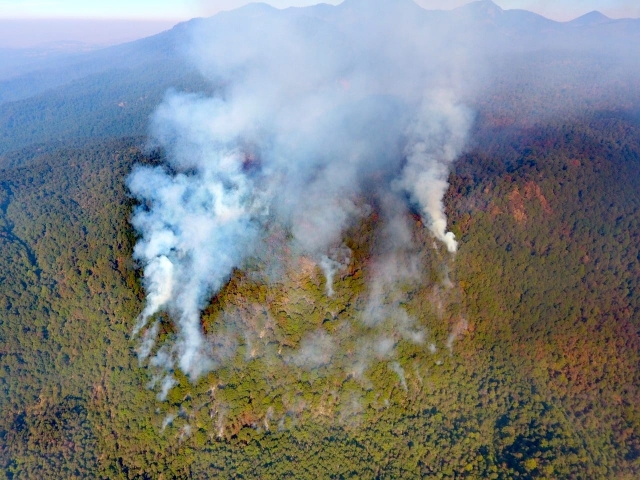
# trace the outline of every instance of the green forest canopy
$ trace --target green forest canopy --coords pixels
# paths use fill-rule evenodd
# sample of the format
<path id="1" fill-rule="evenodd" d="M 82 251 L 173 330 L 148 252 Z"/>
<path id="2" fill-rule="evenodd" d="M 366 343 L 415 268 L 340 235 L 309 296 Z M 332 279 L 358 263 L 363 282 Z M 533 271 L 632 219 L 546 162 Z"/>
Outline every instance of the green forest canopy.
<path id="1" fill-rule="evenodd" d="M 458 162 L 447 198 L 447 210 L 462 245 L 450 272 L 455 288 L 443 289 L 437 251 L 429 249 L 430 240 L 422 237 L 424 276 L 418 283 L 398 286 L 397 294 L 439 347 L 435 356 L 425 347 L 399 341 L 395 361 L 405 374 L 403 381 L 389 361 L 371 363 L 368 384 L 335 369 L 306 370 L 295 366 L 275 373 L 258 357 L 249 360 L 242 339 L 234 361 L 193 385 L 183 377 L 162 402 L 146 387 L 153 373 L 138 366 L 130 333 L 142 300 L 138 274 L 130 258 L 134 238 L 128 222 L 131 206 L 122 182 L 133 163 L 157 161 L 139 151 L 140 140 L 112 140 L 60 148 L 0 173 L 2 265 L 2 410 L 2 458 L 6 477 L 198 478 L 216 476 L 278 478 L 336 477 L 631 478 L 640 470 L 638 391 L 638 241 L 640 127 L 625 116 L 595 113 L 578 123 L 549 123 L 491 136 Z M 336 296 L 327 299 L 318 267 L 294 268 L 275 283 L 261 283 L 239 270 L 202 316 L 205 331 L 225 328 L 224 312 L 235 309 L 240 319 L 260 321 L 250 310 L 255 299 L 267 298 L 276 321 L 265 348 L 297 349 L 306 328 L 336 332 L 361 306 L 371 235 L 377 221 L 374 214 L 349 234 L 353 255 L 349 269 L 335 282 Z M 462 316 L 468 323 L 449 352 L 444 344 Z M 436 296 L 442 305 L 439 311 L 433 307 Z M 417 239 L 426 234 L 416 225 Z"/>

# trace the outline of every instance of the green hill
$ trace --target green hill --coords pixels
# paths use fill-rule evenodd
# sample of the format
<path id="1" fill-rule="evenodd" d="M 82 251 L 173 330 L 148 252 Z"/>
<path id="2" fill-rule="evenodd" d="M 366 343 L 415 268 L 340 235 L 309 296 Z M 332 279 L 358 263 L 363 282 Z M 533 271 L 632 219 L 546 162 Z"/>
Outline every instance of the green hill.
<path id="1" fill-rule="evenodd" d="M 162 396 L 166 370 L 138 363 L 139 338 L 131 338 L 136 319 L 145 304 L 140 270 L 132 258 L 136 236 L 130 224 L 134 203 L 124 184 L 134 165 L 163 165 L 167 153 L 147 147 L 148 118 L 168 88 L 209 94 L 216 88 L 177 58 L 170 34 L 90 57 L 75 78 L 57 81 L 55 71 L 27 97 L 0 105 L 0 478 L 274 478 L 357 478 L 630 479 L 640 477 L 640 120 L 636 68 L 622 69 L 616 57 L 563 51 L 497 52 L 492 64 L 501 74 L 467 99 L 478 114 L 469 149 L 455 164 L 444 201 L 451 228 L 461 242 L 455 257 L 434 241 L 416 213 L 397 218 L 412 240 L 388 257 L 381 198 L 368 191 L 351 200 L 365 213 L 335 251 L 351 251 L 335 271 L 332 296 L 320 261 L 290 253 L 287 227 L 270 221 L 261 246 L 263 251 L 234 271 L 225 287 L 210 299 L 200 321 L 217 367 L 193 383 L 177 369 Z M 177 336 L 168 312 L 155 316 L 160 341 Z M 509 17 L 525 23 L 526 14 L 501 17 L 507 32 L 514 32 Z M 151 353 L 170 355 L 159 341 Z M 332 10 L 322 5 L 314 10 L 319 17 Z"/>
<path id="2" fill-rule="evenodd" d="M 263 362 L 267 351 L 248 361 L 246 340 L 241 339 L 236 362 L 192 385 L 183 377 L 162 403 L 145 387 L 150 373 L 138 367 L 129 334 L 142 299 L 130 258 L 133 238 L 127 221 L 131 206 L 122 181 L 134 162 L 147 162 L 133 141 L 96 142 L 90 146 L 61 148 L 32 160 L 28 166 L 2 171 L 3 313 L 1 328 L 3 383 L 2 457 L 8 478 L 101 476 L 105 478 L 180 477 L 212 475 L 272 478 L 462 476 L 492 478 L 624 478 L 639 471 L 638 354 L 638 230 L 640 126 L 623 118 L 597 115 L 581 124 L 539 126 L 477 148 L 458 163 L 446 203 L 462 242 L 451 277 L 461 287 L 446 291 L 439 288 L 437 252 L 424 248 L 421 258 L 426 274 L 419 282 L 400 286 L 396 293 L 438 346 L 437 354 L 400 340 L 396 362 L 404 371 L 406 386 L 385 361 L 370 365 L 368 385 L 329 368 L 312 374 L 294 364 L 276 372 Z M 335 283 L 336 297 L 326 299 L 319 267 L 295 267 L 278 284 L 258 283 L 240 272 L 212 303 L 203 320 L 206 329 L 223 328 L 222 312 L 236 311 L 242 321 L 261 321 L 252 309 L 252 299 L 267 295 L 275 324 L 258 350 L 299 347 L 305 332 L 320 329 L 340 335 L 340 322 L 355 317 L 366 296 L 362 283 L 376 222 L 374 215 L 349 237 L 354 256 L 348 272 Z M 450 354 L 444 344 L 462 314 L 468 320 Z M 344 331 L 345 341 L 368 334 Z M 443 306 L 439 313 L 430 306 L 436 296 Z M 163 429 L 168 414 L 176 417 Z"/>

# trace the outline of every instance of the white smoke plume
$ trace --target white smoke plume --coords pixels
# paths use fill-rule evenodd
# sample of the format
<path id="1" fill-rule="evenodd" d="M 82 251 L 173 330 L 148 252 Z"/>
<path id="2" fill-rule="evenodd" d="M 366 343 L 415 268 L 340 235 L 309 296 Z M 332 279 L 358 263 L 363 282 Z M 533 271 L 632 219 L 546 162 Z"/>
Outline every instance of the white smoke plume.
<path id="1" fill-rule="evenodd" d="M 397 362 L 393 362 L 389 364 L 388 365 L 389 369 L 391 370 L 397 374 L 403 388 L 407 392 L 408 388 L 406 380 L 405 372 L 401 365 Z"/>
<path id="2" fill-rule="evenodd" d="M 453 328 L 447 340 L 446 345 L 447 349 L 451 352 L 453 351 L 453 345 L 456 340 L 463 334 L 468 331 L 469 326 L 468 321 L 464 318 L 460 318 Z"/>
<path id="3" fill-rule="evenodd" d="M 148 358 L 152 350 L 155 343 L 155 338 L 157 337 L 159 329 L 159 322 L 156 321 L 145 333 L 136 351 L 138 355 L 139 361 L 142 362 Z"/>
<path id="4" fill-rule="evenodd" d="M 299 367 L 307 369 L 316 368 L 330 362 L 335 346 L 331 337 L 323 331 L 317 331 L 306 337 L 302 340 L 300 349 L 292 356 L 291 361 Z"/>
<path id="5" fill-rule="evenodd" d="M 167 166 L 135 168 L 127 184 L 139 203 L 131 222 L 141 237 L 133 255 L 143 266 L 147 302 L 134 330 L 137 334 L 157 312 L 166 311 L 174 321 L 177 338 L 169 354 L 152 363 L 180 369 L 194 379 L 216 366 L 200 325 L 201 310 L 247 258 L 260 255 L 260 240 L 268 223 L 277 222 L 291 233 L 291 252 L 329 259 L 331 247 L 340 244 L 345 230 L 365 214 L 357 204 L 360 197 L 393 198 L 380 204 L 394 206 L 382 215 L 390 219 L 415 207 L 433 236 L 454 253 L 458 245 L 448 228 L 443 203 L 449 167 L 464 148 L 472 116 L 451 87 L 454 57 L 440 39 L 436 26 L 421 22 L 422 9 L 408 0 L 377 1 L 372 9 L 367 2 L 349 0 L 336 7 L 325 6 L 280 10 L 257 4 L 190 24 L 189 55 L 217 92 L 211 97 L 170 92 L 153 116 L 151 138 L 167 152 Z M 146 333 L 139 351 L 144 358 L 151 355 L 156 326 Z M 403 319 L 403 334 L 421 343 L 421 333 L 413 329 L 409 320 Z M 333 293 L 331 280 L 338 266 L 325 261 L 328 294 Z M 313 347 L 303 348 L 301 357 L 320 362 Z M 166 376 L 162 396 L 172 377 Z"/>
<path id="6" fill-rule="evenodd" d="M 330 297 L 334 295 L 333 283 L 335 275 L 341 270 L 347 267 L 351 258 L 351 252 L 347 246 L 343 245 L 339 248 L 335 248 L 331 253 L 331 256 L 323 255 L 320 260 L 319 264 L 325 276 L 326 283 L 325 288 L 326 294 Z"/>
<path id="7" fill-rule="evenodd" d="M 166 416 L 162 423 L 161 430 L 163 431 L 170 425 L 171 425 L 175 418 L 175 416 L 174 414 L 170 414 Z"/>
<path id="8" fill-rule="evenodd" d="M 333 283 L 334 277 L 339 268 L 343 265 L 325 255 L 320 260 L 319 264 L 323 271 L 325 276 L 326 282 L 326 292 L 327 296 L 333 296 L 334 294 Z"/>
<path id="9" fill-rule="evenodd" d="M 450 91 L 433 93 L 426 98 L 418 115 L 409 130 L 409 142 L 406 149 L 407 162 L 399 185 L 409 192 L 414 200 L 421 208 L 423 217 L 434 236 L 445 244 L 450 253 L 457 252 L 457 244 L 453 232 L 447 232 L 447 221 L 444 211 L 443 198 L 448 186 L 447 178 L 452 164 L 460 154 L 470 128 L 472 116 L 469 110 L 453 101 Z"/>

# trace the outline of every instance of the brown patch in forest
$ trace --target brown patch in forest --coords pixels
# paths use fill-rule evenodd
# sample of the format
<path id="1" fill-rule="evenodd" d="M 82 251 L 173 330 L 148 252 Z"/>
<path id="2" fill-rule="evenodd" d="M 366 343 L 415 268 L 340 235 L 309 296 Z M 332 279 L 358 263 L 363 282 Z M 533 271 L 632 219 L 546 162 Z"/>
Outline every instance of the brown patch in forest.
<path id="1" fill-rule="evenodd" d="M 524 199 L 519 190 L 518 186 L 515 186 L 513 191 L 508 195 L 510 209 L 513 217 L 519 223 L 526 221 L 527 217 L 525 208 Z"/>
<path id="2" fill-rule="evenodd" d="M 492 127 L 497 128 L 502 128 L 511 126 L 515 124 L 516 120 L 513 115 L 505 114 L 495 114 L 489 113 L 483 118 L 483 122 Z"/>
<path id="3" fill-rule="evenodd" d="M 489 207 L 489 212 L 492 218 L 492 219 L 503 213 L 501 209 L 496 205 L 492 202 L 490 208 Z"/>
<path id="4" fill-rule="evenodd" d="M 453 327 L 452 334 L 458 337 L 461 335 L 466 334 L 469 329 L 469 323 L 465 318 L 461 317 L 460 317 Z"/>
<path id="5" fill-rule="evenodd" d="M 308 257 L 303 256 L 296 259 L 287 267 L 287 275 L 296 286 L 298 288 L 302 288 L 307 281 L 315 275 L 317 266 L 317 262 Z"/>
<path id="6" fill-rule="evenodd" d="M 300 257 L 299 260 L 299 270 L 298 268 L 299 275 L 306 277 L 310 277 L 314 273 L 317 263 L 308 257 Z"/>
<path id="7" fill-rule="evenodd" d="M 322 398 L 319 404 L 312 411 L 314 418 L 322 417 L 329 418 L 334 418 L 335 414 L 335 410 L 336 400 L 333 394 L 329 394 L 325 393 Z"/>
<path id="8" fill-rule="evenodd" d="M 524 191 L 524 195 L 525 199 L 530 200 L 537 198 L 546 214 L 552 214 L 552 209 L 551 209 L 547 200 L 542 193 L 540 186 L 533 181 L 530 181 L 525 184 Z"/>
<path id="9" fill-rule="evenodd" d="M 562 397 L 584 395 L 599 398 L 602 385 L 623 385 L 635 376 L 640 343 L 631 320 L 632 313 L 622 310 L 600 319 L 577 319 L 573 326 L 559 330 L 544 340 L 535 340 L 531 360 L 548 372 L 548 385 L 554 392 Z M 614 392 L 607 400 L 617 402 Z M 527 351 L 525 346 L 521 352 Z"/>
<path id="10" fill-rule="evenodd" d="M 565 240 L 566 240 L 570 239 L 571 235 L 571 228 L 565 223 L 563 223 L 560 232 L 560 239 Z"/>
<path id="11" fill-rule="evenodd" d="M 104 386 L 100 383 L 94 383 L 92 387 L 92 389 L 91 398 L 94 403 L 100 403 L 106 399 L 106 394 Z"/>
<path id="12" fill-rule="evenodd" d="M 52 404 L 50 400 L 42 395 L 38 397 L 38 402 L 29 406 L 25 407 L 25 412 L 29 414 L 41 415 L 46 409 L 50 408 Z"/>
<path id="13" fill-rule="evenodd" d="M 522 194 L 518 186 L 515 186 L 511 193 L 508 196 L 510 210 L 513 217 L 518 223 L 522 223 L 526 221 L 528 217 L 527 214 L 526 203 L 535 200 L 539 201 L 542 208 L 546 214 L 551 214 L 552 210 L 539 185 L 533 181 L 528 181 L 524 186 Z"/>

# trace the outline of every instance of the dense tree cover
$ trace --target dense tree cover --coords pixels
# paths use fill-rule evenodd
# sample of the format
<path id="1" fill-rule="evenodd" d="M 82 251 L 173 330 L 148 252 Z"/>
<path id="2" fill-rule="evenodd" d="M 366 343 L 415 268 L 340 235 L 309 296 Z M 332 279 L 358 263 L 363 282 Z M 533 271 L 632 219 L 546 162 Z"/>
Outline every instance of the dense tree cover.
<path id="1" fill-rule="evenodd" d="M 619 474 L 626 467 L 636 472 L 639 464 L 638 369 L 640 360 L 638 290 L 640 179 L 638 175 L 640 134 L 637 124 L 608 113 L 586 118 L 582 124 L 539 126 L 522 132 L 516 143 L 495 142 L 482 154 L 471 156 L 459 165 L 455 191 L 466 210 L 457 210 L 456 224 L 464 238 L 458 266 L 470 314 L 485 328 L 483 333 L 512 348 L 513 362 L 524 362 L 536 387 L 558 402 L 599 456 L 598 461 Z"/>
<path id="2" fill-rule="evenodd" d="M 2 340 L 2 393 L 0 403 L 2 411 L 3 458 L 7 473 L 28 471 L 30 477 L 82 477 L 95 470 L 97 431 L 90 423 L 99 394 L 108 392 L 120 373 L 134 367 L 126 348 L 117 354 L 113 350 L 112 339 L 123 339 L 128 329 L 127 318 L 134 314 L 133 290 L 125 288 L 121 272 L 131 262 L 126 222 L 128 207 L 120 179 L 131 159 L 132 144 L 109 147 L 103 145 L 59 151 L 54 155 L 36 160 L 32 167 L 0 172 L 3 197 L 1 238 L 3 243 L 1 336 Z M 18 456 L 7 456 L 7 448 L 17 448 Z"/>
<path id="3" fill-rule="evenodd" d="M 139 153 L 138 140 L 70 144 L 23 153 L 24 166 L 6 156 L 0 173 L 1 319 L 0 461 L 6 478 L 318 478 L 633 478 L 640 473 L 640 413 L 638 409 L 638 271 L 640 129 L 632 118 L 614 113 L 599 113 L 570 124 L 548 122 L 524 128 L 478 132 L 477 147 L 458 163 L 447 198 L 447 209 L 462 243 L 454 261 L 432 243 L 417 219 L 410 219 L 417 250 L 405 253 L 420 264 L 420 276 L 387 286 L 383 299 L 413 317 L 412 327 L 429 333 L 421 345 L 396 335 L 398 319 L 373 331 L 360 320 L 370 300 L 372 266 L 380 250 L 374 232 L 381 227 L 373 200 L 371 213 L 348 233 L 347 245 L 353 251 L 347 267 L 336 275 L 334 296 L 327 297 L 321 269 L 310 259 L 290 259 L 282 270 L 259 276 L 259 257 L 236 274 L 203 314 L 203 328 L 220 354 L 220 366 L 194 385 L 176 372 L 178 383 L 163 402 L 149 386 L 155 371 L 138 366 L 130 333 L 143 298 L 131 256 L 134 237 L 127 222 L 131 206 L 122 182 L 133 163 L 155 161 Z M 339 343 L 326 362 L 322 357 L 310 367 L 297 354 L 310 333 L 324 332 Z M 362 339 L 374 341 L 382 331 L 393 340 L 393 354 L 372 356 L 359 376 L 352 371 Z M 286 233 L 274 228 L 266 248 L 286 259 L 281 240 Z M 168 319 L 160 319 L 164 339 L 174 335 Z M 460 334 L 448 350 L 451 332 Z"/>
<path id="4" fill-rule="evenodd" d="M 417 274 L 400 276 L 375 292 L 376 267 L 384 257 L 384 224 L 377 216 L 376 198 L 358 199 L 371 210 L 348 233 L 345 244 L 352 252 L 336 275 L 333 296 L 326 295 L 326 281 L 316 260 L 292 256 L 285 248 L 286 233 L 275 224 L 263 242 L 265 251 L 249 261 L 210 302 L 202 317 L 202 327 L 213 347 L 217 368 L 193 384 L 176 371 L 176 384 L 161 401 L 156 370 L 138 364 L 135 352 L 140 340 L 129 338 L 144 297 L 132 257 L 134 235 L 128 222 L 132 205 L 123 183 L 133 164 L 158 160 L 141 150 L 148 116 L 169 85 L 189 91 L 204 90 L 197 75 L 164 65 L 96 74 L 42 96 L 0 106 L 0 478 L 577 478 L 637 478 L 640 474 L 639 340 L 640 132 L 636 79 L 615 75 L 612 59 L 546 53 L 505 59 L 509 71 L 488 95 L 468 99 L 479 111 L 471 150 L 457 164 L 446 199 L 449 218 L 461 244 L 455 259 L 434 243 L 417 218 L 409 218 L 415 247 L 390 259 L 398 269 L 418 266 Z M 168 317 L 160 315 L 160 346 L 176 334 Z M 388 312 L 374 325 L 366 322 L 372 305 Z M 123 140 L 85 138 L 127 135 Z M 421 332 L 423 342 L 410 339 Z"/>
<path id="5" fill-rule="evenodd" d="M 137 68 L 114 68 L 108 71 L 87 76 L 33 97 L 0 104 L 0 155 L 37 143 L 47 144 L 52 142 L 69 141 L 80 138 L 86 139 L 146 135 L 150 116 L 169 88 L 185 91 L 205 91 L 210 90 L 194 70 L 177 61 L 167 61 L 160 63 L 145 64 Z"/>

